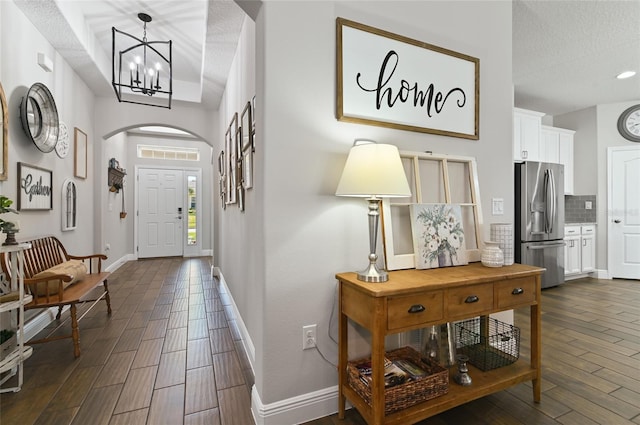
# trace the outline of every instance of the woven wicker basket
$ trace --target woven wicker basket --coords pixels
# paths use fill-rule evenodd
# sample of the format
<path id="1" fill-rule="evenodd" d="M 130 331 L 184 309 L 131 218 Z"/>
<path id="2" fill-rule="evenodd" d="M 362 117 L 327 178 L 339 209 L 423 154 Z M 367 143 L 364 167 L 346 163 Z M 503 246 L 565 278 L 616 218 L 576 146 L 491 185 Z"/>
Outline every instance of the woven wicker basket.
<path id="1" fill-rule="evenodd" d="M 443 395 L 448 392 L 449 372 L 444 368 L 421 357 L 419 353 L 410 347 L 403 347 L 386 353 L 386 357 L 390 360 L 408 359 L 428 372 L 428 376 L 385 389 L 385 415 L 407 408 L 424 401 Z M 370 357 L 348 362 L 347 368 L 347 383 L 370 405 L 372 404 L 371 397 L 371 388 L 360 379 L 359 366 L 370 362 Z"/>

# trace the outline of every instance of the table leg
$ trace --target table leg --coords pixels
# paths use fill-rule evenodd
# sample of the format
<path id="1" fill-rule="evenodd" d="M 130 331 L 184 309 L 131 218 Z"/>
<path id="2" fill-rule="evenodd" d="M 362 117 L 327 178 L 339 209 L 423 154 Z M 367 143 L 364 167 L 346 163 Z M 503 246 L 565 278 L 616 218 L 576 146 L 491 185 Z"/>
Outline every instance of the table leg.
<path id="1" fill-rule="evenodd" d="M 533 388 L 533 394 L 534 402 L 539 403 L 541 399 L 541 344 L 542 340 L 541 335 L 541 318 L 540 291 L 538 291 L 538 303 L 531 306 L 530 322 L 531 330 L 531 365 L 536 371 L 536 377 L 532 380 Z"/>
<path id="2" fill-rule="evenodd" d="M 338 330 L 339 336 L 339 344 L 338 375 L 339 380 L 338 385 L 339 390 L 338 405 L 338 419 L 344 419 L 345 415 L 345 405 L 346 401 L 343 388 L 347 383 L 346 371 L 348 358 L 348 321 L 347 316 L 343 314 L 342 303 L 342 284 L 340 281 L 338 289 L 339 292 L 338 296 L 339 326 Z"/>

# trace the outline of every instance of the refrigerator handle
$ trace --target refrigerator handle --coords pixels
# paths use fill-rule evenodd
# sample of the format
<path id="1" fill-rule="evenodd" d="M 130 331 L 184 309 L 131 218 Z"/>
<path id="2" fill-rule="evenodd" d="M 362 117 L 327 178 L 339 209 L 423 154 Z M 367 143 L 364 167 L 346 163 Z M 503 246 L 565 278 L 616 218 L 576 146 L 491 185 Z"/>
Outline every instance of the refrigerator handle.
<path id="1" fill-rule="evenodd" d="M 555 248 L 562 247 L 566 246 L 566 242 L 558 242 L 560 243 L 549 244 L 539 245 L 527 246 L 527 249 L 532 250 L 541 250 L 551 248 Z"/>
<path id="2" fill-rule="evenodd" d="M 545 232 L 550 234 L 553 230 L 553 224 L 556 218 L 556 202 L 555 185 L 554 178 L 552 170 L 546 169 L 544 176 L 544 186 L 545 212 Z"/>
<path id="3" fill-rule="evenodd" d="M 552 233 L 554 230 L 554 224 L 557 220 L 557 197 L 556 191 L 555 176 L 553 170 L 549 169 L 549 174 L 551 193 L 551 209 L 552 209 L 550 222 L 549 225 L 549 233 Z"/>

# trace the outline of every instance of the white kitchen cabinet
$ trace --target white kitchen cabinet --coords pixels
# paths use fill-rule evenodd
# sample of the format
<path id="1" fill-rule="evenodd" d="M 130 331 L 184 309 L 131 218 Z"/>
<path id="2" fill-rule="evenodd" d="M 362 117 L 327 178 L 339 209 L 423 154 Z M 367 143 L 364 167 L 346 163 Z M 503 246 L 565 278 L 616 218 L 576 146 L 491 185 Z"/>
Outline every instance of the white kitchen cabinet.
<path id="1" fill-rule="evenodd" d="M 580 233 L 581 229 L 580 226 L 565 226 L 565 239 L 564 237 L 565 244 L 564 254 L 565 258 L 565 276 L 569 275 L 573 275 L 581 273 L 581 237 Z"/>
<path id="2" fill-rule="evenodd" d="M 581 277 L 591 272 L 595 271 L 595 225 L 571 225 L 565 227 L 565 277 Z"/>
<path id="3" fill-rule="evenodd" d="M 560 133 L 555 128 L 543 125 L 541 128 L 540 151 L 540 162 L 560 163 Z"/>
<path id="4" fill-rule="evenodd" d="M 595 270 L 595 226 L 591 225 L 585 225 L 581 227 L 581 270 L 584 274 Z"/>
<path id="5" fill-rule="evenodd" d="M 517 108 L 514 108 L 513 117 L 513 129 L 514 133 L 513 138 L 514 156 L 514 160 L 519 161 L 540 161 L 540 155 L 541 123 L 542 117 L 546 114 Z"/>
<path id="6" fill-rule="evenodd" d="M 573 148 L 575 131 L 571 130 L 541 125 L 540 156 L 540 162 L 559 163 L 564 165 L 564 194 L 573 194 L 574 179 L 573 174 L 574 165 L 573 164 Z"/>
<path id="7" fill-rule="evenodd" d="M 574 147 L 574 137 L 575 131 L 564 129 L 557 129 L 559 136 L 559 162 L 564 165 L 564 193 L 570 195 L 574 193 L 574 161 L 573 157 Z"/>

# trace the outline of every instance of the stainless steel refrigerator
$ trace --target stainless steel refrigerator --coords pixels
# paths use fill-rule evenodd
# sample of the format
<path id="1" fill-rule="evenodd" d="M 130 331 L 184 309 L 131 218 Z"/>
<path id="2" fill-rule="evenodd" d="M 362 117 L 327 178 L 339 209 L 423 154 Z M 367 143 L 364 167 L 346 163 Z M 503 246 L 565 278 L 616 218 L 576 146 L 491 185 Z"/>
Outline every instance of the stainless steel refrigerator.
<path id="1" fill-rule="evenodd" d="M 564 170 L 564 166 L 560 164 L 533 162 L 515 163 L 515 231 L 514 235 L 515 247 L 514 255 L 516 263 L 527 264 L 542 267 L 546 269 L 542 276 L 542 288 L 552 287 L 564 283 Z"/>

